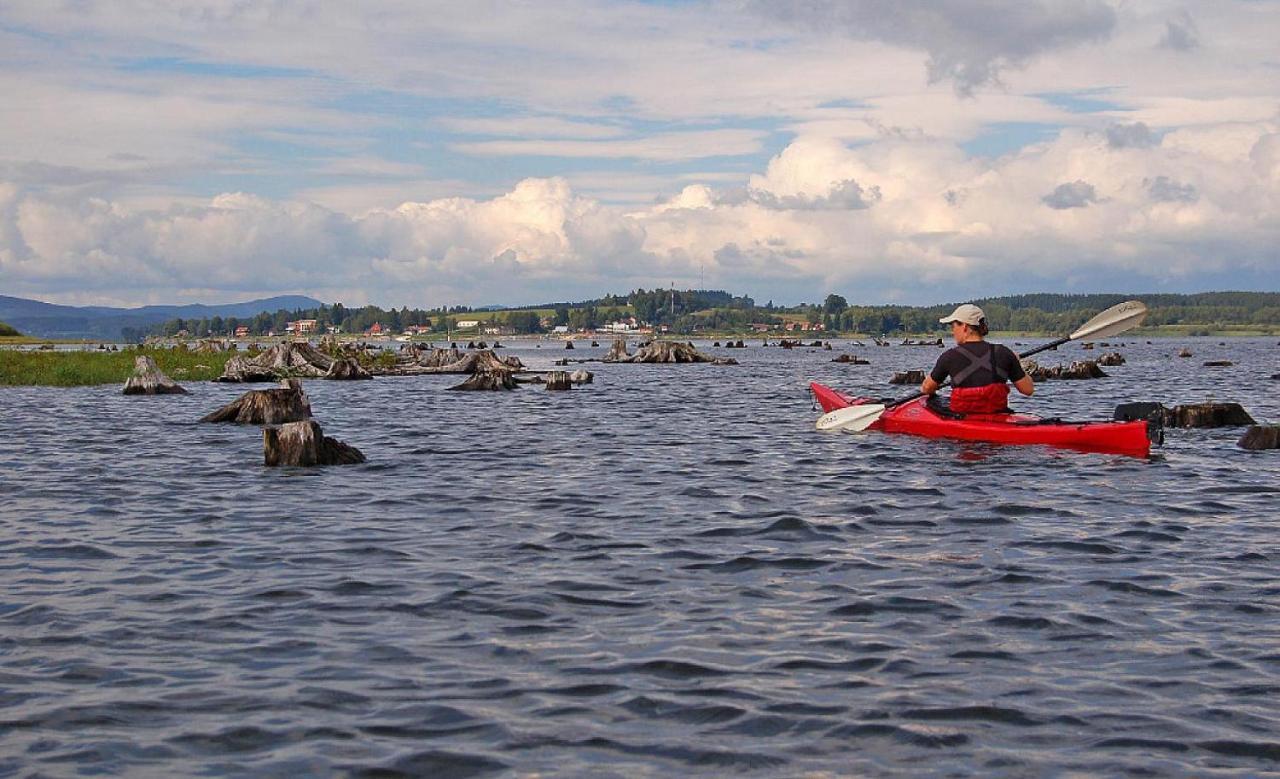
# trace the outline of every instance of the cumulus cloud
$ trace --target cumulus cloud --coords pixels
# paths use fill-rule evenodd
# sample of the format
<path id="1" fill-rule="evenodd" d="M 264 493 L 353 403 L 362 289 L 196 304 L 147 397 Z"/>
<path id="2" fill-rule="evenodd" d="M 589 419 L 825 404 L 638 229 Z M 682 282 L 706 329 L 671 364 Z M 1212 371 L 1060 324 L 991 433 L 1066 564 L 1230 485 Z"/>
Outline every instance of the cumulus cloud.
<path id="1" fill-rule="evenodd" d="M 951 80 L 958 92 L 969 94 L 976 88 L 998 82 L 1003 69 L 1021 66 L 1045 52 L 1106 38 L 1117 24 L 1113 8 L 1100 0 L 1063 3 L 1050 0 L 747 0 L 747 7 L 758 14 L 829 32 L 833 31 L 861 40 L 874 40 L 926 51 L 929 82 Z"/>
<path id="2" fill-rule="evenodd" d="M 1143 148 L 1155 145 L 1156 139 L 1146 124 L 1142 122 L 1137 122 L 1130 124 L 1114 124 L 1107 128 L 1106 133 L 1108 144 L 1113 148 Z"/>
<path id="3" fill-rule="evenodd" d="M 1178 19 L 1167 20 L 1165 33 L 1158 43 L 1159 47 L 1181 52 L 1187 52 L 1200 47 L 1199 35 L 1197 26 L 1190 14 L 1184 11 Z"/>
<path id="4" fill-rule="evenodd" d="M 1150 180 L 1144 180 L 1144 184 L 1147 188 L 1152 200 L 1158 202 L 1171 202 L 1194 203 L 1199 199 L 1199 195 L 1194 185 L 1181 183 L 1166 176 L 1162 175 Z"/>
<path id="5" fill-rule="evenodd" d="M 777 210 L 857 210 L 869 208 L 882 197 L 880 189 L 875 186 L 865 189 L 855 180 L 850 179 L 834 183 L 827 194 L 814 196 L 802 192 L 780 196 L 768 191 L 757 189 L 747 189 L 746 198 L 766 208 Z"/>
<path id="6" fill-rule="evenodd" d="M 1060 184 L 1051 192 L 1041 198 L 1042 203 L 1053 209 L 1061 210 L 1085 207 L 1092 203 L 1097 202 L 1097 194 L 1093 185 L 1081 180 Z"/>
<path id="7" fill-rule="evenodd" d="M 231 193 L 198 204 L 156 209 L 133 208 L 75 187 L 36 189 L 0 182 L 0 271 L 8 294 L 61 298 L 96 290 L 102 299 L 123 300 L 141 283 L 159 300 L 222 300 L 282 292 L 301 292 L 352 304 L 525 303 L 706 279 L 706 283 L 775 300 L 815 300 L 832 290 L 870 301 L 930 302 L 1021 288 L 1098 290 L 1112 282 L 1168 289 L 1224 276 L 1280 284 L 1274 248 L 1280 240 L 1280 132 L 1270 123 L 1201 128 L 1193 138 L 1168 135 L 1150 146 L 1114 145 L 1098 132 L 1068 130 L 1043 143 L 989 161 L 968 157 L 952 143 L 924 138 L 887 138 L 851 147 L 827 138 L 799 138 L 780 152 L 738 193 L 693 183 L 662 203 L 616 208 L 576 192 L 565 178 L 530 178 L 491 198 L 442 197 L 349 216 L 312 204 Z"/>

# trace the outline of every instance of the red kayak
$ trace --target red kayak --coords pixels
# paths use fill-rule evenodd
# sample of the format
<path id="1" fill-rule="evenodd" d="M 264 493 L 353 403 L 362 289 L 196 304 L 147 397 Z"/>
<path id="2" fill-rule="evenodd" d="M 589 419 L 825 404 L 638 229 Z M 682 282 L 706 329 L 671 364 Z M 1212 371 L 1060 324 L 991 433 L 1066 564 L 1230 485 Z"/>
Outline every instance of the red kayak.
<path id="1" fill-rule="evenodd" d="M 1159 445 L 1162 437 L 1160 427 L 1146 420 L 1124 421 L 1070 422 L 1015 413 L 999 414 L 955 414 L 927 403 L 928 398 L 922 397 L 886 410 L 868 429 L 933 438 L 943 438 L 1023 445 L 1029 444 L 1055 446 L 1093 452 L 1112 453 L 1142 457 L 1148 457 L 1153 440 Z M 849 396 L 812 381 L 810 389 L 825 412 L 860 404 L 880 402 L 873 399 Z"/>

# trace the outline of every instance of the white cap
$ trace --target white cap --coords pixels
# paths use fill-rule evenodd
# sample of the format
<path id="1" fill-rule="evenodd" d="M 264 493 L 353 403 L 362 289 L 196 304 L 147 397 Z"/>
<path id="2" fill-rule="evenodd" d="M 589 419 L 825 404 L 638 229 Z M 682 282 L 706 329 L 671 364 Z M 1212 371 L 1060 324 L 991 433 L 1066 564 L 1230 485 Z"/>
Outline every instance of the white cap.
<path id="1" fill-rule="evenodd" d="M 971 304 L 961 304 L 951 314 L 939 320 L 939 322 L 945 324 L 958 321 L 970 325 L 977 326 L 985 316 L 984 312 L 978 306 Z"/>

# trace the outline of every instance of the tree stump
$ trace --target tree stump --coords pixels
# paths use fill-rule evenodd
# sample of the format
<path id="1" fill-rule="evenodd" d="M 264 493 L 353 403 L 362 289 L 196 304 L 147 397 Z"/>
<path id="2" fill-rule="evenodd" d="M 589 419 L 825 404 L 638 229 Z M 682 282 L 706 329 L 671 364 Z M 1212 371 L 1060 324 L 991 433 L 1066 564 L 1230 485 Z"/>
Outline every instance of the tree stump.
<path id="1" fill-rule="evenodd" d="M 1250 450 L 1275 449 L 1280 447 L 1280 426 L 1274 425 L 1255 425 L 1250 427 L 1237 443 L 1239 447 Z"/>
<path id="2" fill-rule="evenodd" d="M 461 384 L 448 388 L 449 390 L 466 391 L 489 391 L 514 390 L 519 386 L 514 379 L 511 371 L 501 370 L 485 370 L 476 372 Z"/>
<path id="3" fill-rule="evenodd" d="M 902 385 L 916 385 L 921 384 L 924 380 L 925 375 L 923 371 L 919 370 L 912 370 L 908 371 L 895 373 L 893 377 L 889 380 L 889 384 Z"/>
<path id="4" fill-rule="evenodd" d="M 237 382 L 271 380 L 293 377 L 320 378 L 328 373 L 334 361 L 332 357 L 306 343 L 283 342 L 252 358 L 233 357 L 225 366 L 223 375 L 216 381 Z"/>
<path id="5" fill-rule="evenodd" d="M 869 360 L 858 357 L 854 355 L 843 354 L 831 360 L 832 362 L 862 365 L 870 364 Z"/>
<path id="6" fill-rule="evenodd" d="M 1191 350 L 1188 348 L 1183 348 L 1178 352 L 1177 356 L 1181 358 L 1189 358 L 1193 356 Z"/>
<path id="7" fill-rule="evenodd" d="M 1208 402 L 1196 404 L 1180 405 L 1167 412 L 1165 426 L 1188 428 L 1214 428 L 1219 427 L 1253 425 L 1257 422 L 1237 403 L 1224 403 Z"/>
<path id="8" fill-rule="evenodd" d="M 634 355 L 619 358 L 615 356 L 621 342 L 624 355 L 625 353 L 625 344 L 618 340 L 614 345 L 609 354 L 604 358 L 604 362 L 648 363 L 709 363 L 719 365 L 737 365 L 737 361 L 732 358 L 719 358 L 706 355 L 685 343 L 666 341 L 655 341 L 643 347 Z"/>
<path id="9" fill-rule="evenodd" d="M 277 381 L 277 377 L 274 370 L 257 365 L 249 358 L 237 355 L 228 360 L 224 367 L 223 374 L 213 380 L 218 382 L 233 383 L 252 383 Z"/>
<path id="10" fill-rule="evenodd" d="M 1227 360 L 1214 360 L 1210 361 L 1205 361 L 1203 364 L 1204 367 L 1229 367 L 1235 364 L 1231 361 Z"/>
<path id="11" fill-rule="evenodd" d="M 357 360 L 353 358 L 340 358 L 335 361 L 323 378 L 331 380 L 370 380 L 374 377 L 370 373 L 360 366 Z"/>
<path id="12" fill-rule="evenodd" d="M 575 348 L 572 341 L 570 340 L 566 340 L 565 343 L 565 349 L 567 350 L 571 350 Z"/>
<path id="13" fill-rule="evenodd" d="M 358 449 L 335 439 L 324 436 L 321 426 L 313 420 L 305 420 L 264 428 L 264 464 L 269 467 L 288 466 L 310 467 L 308 466 L 364 463 L 366 459 Z"/>
<path id="14" fill-rule="evenodd" d="M 548 390 L 568 390 L 572 388 L 573 384 L 570 378 L 570 373 L 563 371 L 552 371 L 547 376 L 545 382 L 545 388 Z"/>
<path id="15" fill-rule="evenodd" d="M 1125 364 L 1125 358 L 1118 352 L 1111 352 L 1101 355 L 1097 361 L 1097 365 L 1111 367 Z"/>
<path id="16" fill-rule="evenodd" d="M 630 356 L 628 352 L 625 339 L 621 338 L 616 338 L 611 346 L 609 351 L 603 359 L 604 362 L 622 362 L 627 360 Z"/>
<path id="17" fill-rule="evenodd" d="M 269 425 L 309 420 L 311 413 L 309 401 L 303 392 L 300 382 L 294 378 L 282 382 L 281 388 L 249 391 L 236 400 L 202 418 L 199 422 Z"/>
<path id="18" fill-rule="evenodd" d="M 593 383 L 594 376 L 591 372 L 580 369 L 573 372 L 569 375 L 569 379 L 575 384 L 588 384 Z"/>
<path id="19" fill-rule="evenodd" d="M 1033 361 L 1028 360 L 1023 362 L 1023 367 L 1026 373 L 1036 382 L 1046 381 L 1052 379 L 1078 380 L 1100 378 L 1104 378 L 1108 375 L 1098 367 L 1098 363 L 1094 361 L 1076 361 L 1067 366 L 1058 366 L 1051 368 L 1040 366 Z"/>
<path id="20" fill-rule="evenodd" d="M 151 356 L 137 356 L 135 360 L 134 374 L 127 379 L 123 389 L 123 395 L 187 394 L 187 390 L 177 384 L 160 370 Z"/>

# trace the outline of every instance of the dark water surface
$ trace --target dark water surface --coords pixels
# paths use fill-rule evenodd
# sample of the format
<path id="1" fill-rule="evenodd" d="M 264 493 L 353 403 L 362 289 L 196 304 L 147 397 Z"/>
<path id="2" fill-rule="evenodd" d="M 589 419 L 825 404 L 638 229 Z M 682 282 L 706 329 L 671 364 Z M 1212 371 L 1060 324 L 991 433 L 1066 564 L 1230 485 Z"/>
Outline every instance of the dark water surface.
<path id="1" fill-rule="evenodd" d="M 456 376 L 305 383 L 325 432 L 364 450 L 369 464 L 308 470 L 263 469 L 259 429 L 194 423 L 247 387 L 192 383 L 189 397 L 123 398 L 116 387 L 0 391 L 0 775 L 593 775 L 1256 775 L 1280 770 L 1280 453 L 1237 450 L 1238 429 L 1175 431 L 1152 461 L 1050 450 L 815 432 L 806 379 L 887 396 L 891 371 L 931 366 L 936 348 L 855 348 L 872 366 L 831 364 L 838 350 L 735 349 L 740 367 L 592 365 L 597 383 L 562 394 L 528 388 L 506 394 L 444 392 Z M 1101 381 L 1047 383 L 1018 408 L 1048 415 L 1107 418 L 1116 402 L 1238 400 L 1259 420 L 1280 421 L 1272 374 L 1280 370 L 1276 339 L 1125 341 L 1126 364 Z M 588 357 L 605 351 L 548 346 L 509 349 L 537 368 L 560 356 Z M 1073 344 L 1044 363 L 1089 355 Z M 1237 366 L 1207 370 L 1202 361 L 1222 358 Z"/>

